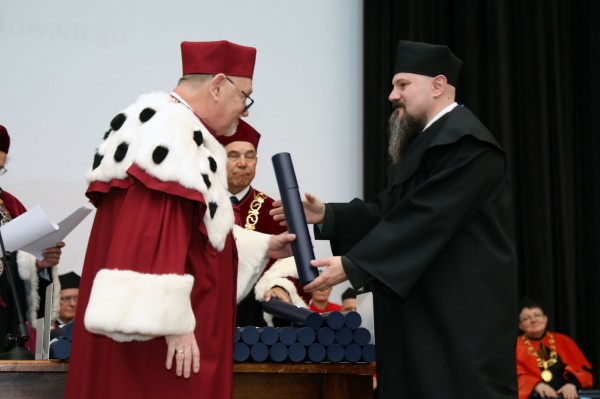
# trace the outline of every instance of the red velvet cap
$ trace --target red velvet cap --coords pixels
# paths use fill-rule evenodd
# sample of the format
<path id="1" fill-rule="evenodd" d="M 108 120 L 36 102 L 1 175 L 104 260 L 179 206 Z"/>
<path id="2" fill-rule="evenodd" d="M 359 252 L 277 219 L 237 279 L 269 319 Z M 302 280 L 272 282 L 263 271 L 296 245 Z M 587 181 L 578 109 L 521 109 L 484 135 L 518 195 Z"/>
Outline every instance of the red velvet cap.
<path id="1" fill-rule="evenodd" d="M 10 145 L 10 137 L 7 130 L 4 126 L 0 125 L 0 151 L 7 153 L 8 153 Z"/>
<path id="2" fill-rule="evenodd" d="M 256 48 L 243 46 L 223 40 L 224 41 L 200 42 L 189 42 L 185 41 L 181 43 L 182 63 L 183 75 L 192 74 L 214 74 L 223 73 L 227 75 L 252 78 L 255 64 L 256 54 Z"/>
<path id="3" fill-rule="evenodd" d="M 258 145 L 261 135 L 250 125 L 246 122 L 240 118 L 236 132 L 231 136 L 216 136 L 217 140 L 224 146 L 230 143 L 238 141 L 244 141 L 253 144 L 256 151 L 258 150 Z"/>

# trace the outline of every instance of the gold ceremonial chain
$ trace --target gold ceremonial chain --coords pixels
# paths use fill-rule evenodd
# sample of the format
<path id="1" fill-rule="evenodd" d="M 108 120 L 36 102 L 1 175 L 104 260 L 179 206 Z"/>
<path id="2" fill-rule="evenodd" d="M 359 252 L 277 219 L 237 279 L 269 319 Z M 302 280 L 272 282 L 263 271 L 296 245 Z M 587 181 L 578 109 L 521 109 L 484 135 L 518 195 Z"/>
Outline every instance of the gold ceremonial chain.
<path id="1" fill-rule="evenodd" d="M 9 222 L 12 218 L 4 203 L 2 199 L 0 199 L 0 226 L 4 225 L 4 224 Z M 0 276 L 3 274 L 4 270 L 4 264 L 2 259 L 0 256 Z"/>
<path id="2" fill-rule="evenodd" d="M 546 382 L 550 382 L 553 378 L 553 373 L 548 369 L 558 361 L 557 356 L 554 337 L 550 331 L 546 331 L 549 337 L 550 350 L 551 350 L 549 358 L 546 354 L 544 349 L 543 354 L 542 352 L 543 345 L 540 340 L 540 342 L 538 351 L 535 351 L 528 337 L 523 333 L 522 339 L 524 343 L 527 347 L 528 352 L 535 356 L 537 360 L 538 366 L 542 369 L 541 374 L 542 379 Z M 541 359 L 543 355 L 544 359 Z"/>
<path id="3" fill-rule="evenodd" d="M 256 229 L 256 225 L 258 221 L 259 215 L 259 211 L 266 197 L 264 193 L 260 192 L 256 192 L 256 193 L 250 206 L 248 215 L 246 219 L 246 223 L 244 227 L 245 229 L 254 231 Z"/>

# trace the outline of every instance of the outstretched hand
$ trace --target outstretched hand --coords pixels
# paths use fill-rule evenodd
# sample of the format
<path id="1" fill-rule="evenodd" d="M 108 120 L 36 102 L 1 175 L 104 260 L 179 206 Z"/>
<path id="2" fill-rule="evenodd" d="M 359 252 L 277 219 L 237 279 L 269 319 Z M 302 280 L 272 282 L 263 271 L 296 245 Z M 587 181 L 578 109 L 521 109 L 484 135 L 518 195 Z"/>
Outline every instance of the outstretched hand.
<path id="1" fill-rule="evenodd" d="M 296 236 L 297 235 L 285 232 L 277 235 L 271 235 L 269 240 L 267 249 L 266 258 L 271 259 L 280 259 L 288 257 L 293 256 L 293 251 L 290 243 L 296 239 Z"/>
<path id="2" fill-rule="evenodd" d="M 311 265 L 314 267 L 323 267 L 325 268 L 315 280 L 303 287 L 304 291 L 307 292 L 321 291 L 345 281 L 348 279 L 344 269 L 343 268 L 340 256 L 335 256 L 333 257 L 318 259 L 311 261 Z"/>
<path id="3" fill-rule="evenodd" d="M 322 222 L 325 214 L 325 206 L 323 202 L 318 199 L 318 198 L 307 192 L 304 199 L 302 201 L 304 211 L 306 218 L 308 224 L 317 224 Z M 273 209 L 270 210 L 270 215 L 273 216 L 273 221 L 280 222 L 279 224 L 283 226 L 288 226 L 285 217 L 283 205 L 280 199 L 273 202 Z"/>

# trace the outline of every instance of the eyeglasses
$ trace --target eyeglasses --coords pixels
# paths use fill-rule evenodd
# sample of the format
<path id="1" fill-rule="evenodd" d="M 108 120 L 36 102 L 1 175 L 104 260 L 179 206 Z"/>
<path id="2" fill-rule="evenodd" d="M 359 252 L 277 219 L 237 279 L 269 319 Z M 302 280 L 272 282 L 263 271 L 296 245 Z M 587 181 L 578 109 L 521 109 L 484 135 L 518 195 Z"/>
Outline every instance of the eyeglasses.
<path id="1" fill-rule="evenodd" d="M 529 322 L 533 320 L 534 319 L 540 318 L 544 316 L 544 314 L 540 313 L 535 313 L 530 316 L 527 316 L 520 319 L 521 322 Z"/>
<path id="2" fill-rule="evenodd" d="M 0 169 L 0 176 L 5 174 L 7 172 L 7 168 L 3 167 L 1 168 Z"/>
<path id="3" fill-rule="evenodd" d="M 64 296 L 60 297 L 60 300 L 63 302 L 70 302 L 72 301 L 76 303 L 78 302 L 78 295 L 73 295 L 75 296 Z"/>
<path id="4" fill-rule="evenodd" d="M 245 96 L 246 102 L 243 112 L 245 112 L 253 105 L 254 101 L 247 93 L 242 90 L 228 77 L 225 78 L 232 84 Z"/>

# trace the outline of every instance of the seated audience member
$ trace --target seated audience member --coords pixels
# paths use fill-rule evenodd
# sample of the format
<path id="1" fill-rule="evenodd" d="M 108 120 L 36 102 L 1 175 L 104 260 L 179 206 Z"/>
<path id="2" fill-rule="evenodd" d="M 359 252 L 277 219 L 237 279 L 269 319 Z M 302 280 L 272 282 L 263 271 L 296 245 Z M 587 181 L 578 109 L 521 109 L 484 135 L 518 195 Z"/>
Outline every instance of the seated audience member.
<path id="1" fill-rule="evenodd" d="M 79 290 L 80 276 L 72 271 L 71 272 L 64 274 L 58 276 L 61 285 L 59 310 L 57 319 L 55 323 L 55 327 L 60 327 L 70 322 L 75 319 Z"/>
<path id="2" fill-rule="evenodd" d="M 519 327 L 524 332 L 517 340 L 517 370 L 519 394 L 519 399 L 529 398 L 534 393 L 538 395 L 533 397 L 557 397 L 561 394 L 564 399 L 578 398 L 578 389 L 593 387 L 593 378 L 591 372 L 591 365 L 574 341 L 566 335 L 550 331 L 546 328 L 548 319 L 541 306 L 530 299 L 524 299 L 520 307 Z"/>
<path id="3" fill-rule="evenodd" d="M 341 305 L 335 303 L 329 302 L 329 297 L 333 288 L 330 287 L 326 289 L 319 291 L 314 291 L 312 294 L 312 299 L 309 305 L 309 309 L 318 313 L 322 313 L 334 311 L 341 311 Z"/>
<path id="4" fill-rule="evenodd" d="M 341 296 L 342 302 L 342 311 L 346 312 L 349 311 L 357 311 L 357 302 L 356 297 L 360 292 L 350 287 L 343 292 Z"/>

